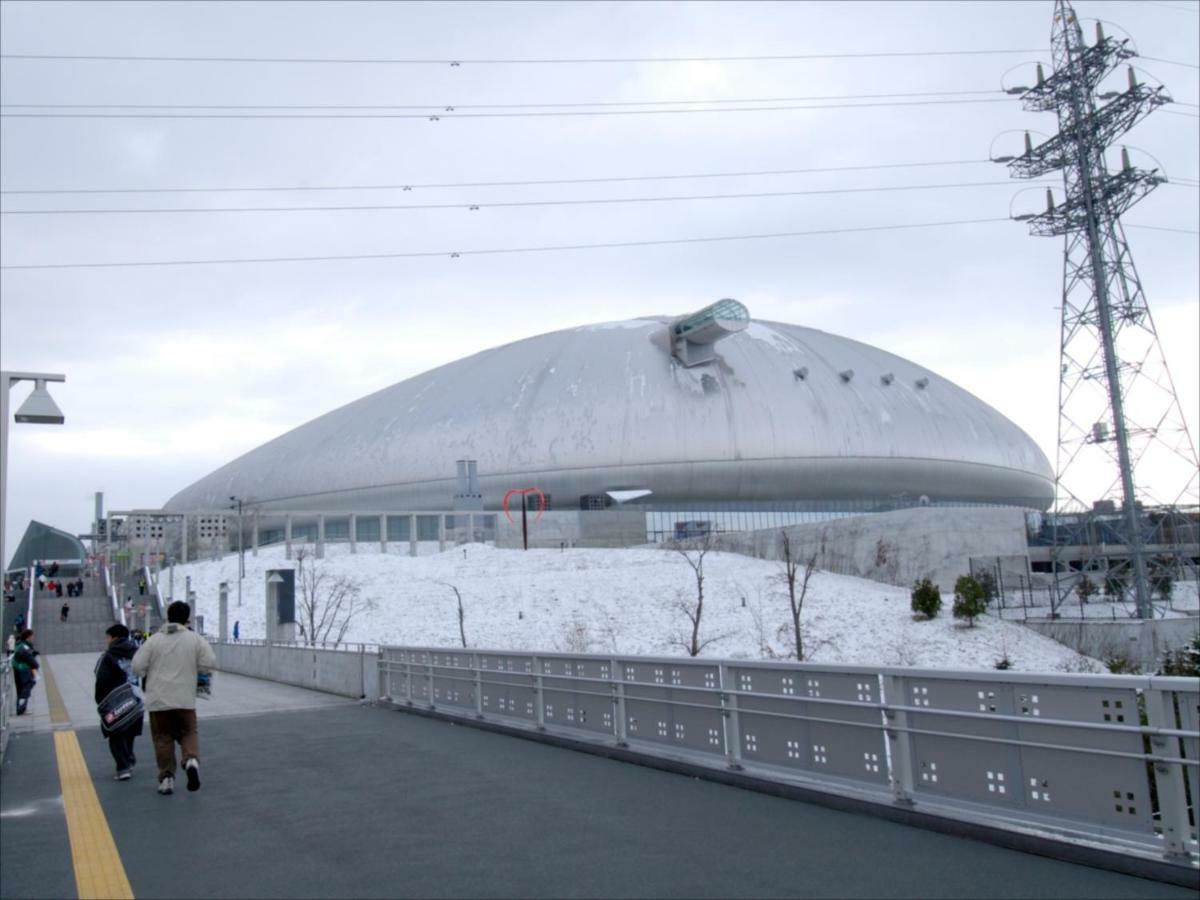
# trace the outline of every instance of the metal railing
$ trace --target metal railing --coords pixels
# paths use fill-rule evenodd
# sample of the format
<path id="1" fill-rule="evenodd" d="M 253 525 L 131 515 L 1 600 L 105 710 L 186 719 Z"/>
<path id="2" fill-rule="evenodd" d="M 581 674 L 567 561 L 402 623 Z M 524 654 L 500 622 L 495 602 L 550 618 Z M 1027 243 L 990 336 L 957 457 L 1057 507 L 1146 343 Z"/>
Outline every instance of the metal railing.
<path id="1" fill-rule="evenodd" d="M 0 659 L 0 761 L 2 761 L 10 733 L 9 720 L 15 711 L 16 693 L 16 687 L 10 659 L 6 656 Z"/>
<path id="2" fill-rule="evenodd" d="M 105 584 L 105 592 L 109 599 L 112 611 L 114 621 L 123 625 L 128 626 L 123 606 L 118 599 L 118 593 L 115 586 L 114 580 L 110 566 L 106 564 L 103 569 Z"/>
<path id="3" fill-rule="evenodd" d="M 1197 865 L 1197 812 L 1200 808 L 1200 685 L 1190 678 L 1001 673 L 800 664 L 384 647 L 379 661 L 379 695 L 385 702 L 465 719 L 484 720 L 510 730 L 544 732 L 579 742 L 612 746 L 709 769 L 731 770 L 764 780 L 997 829 L 1194 870 Z"/>

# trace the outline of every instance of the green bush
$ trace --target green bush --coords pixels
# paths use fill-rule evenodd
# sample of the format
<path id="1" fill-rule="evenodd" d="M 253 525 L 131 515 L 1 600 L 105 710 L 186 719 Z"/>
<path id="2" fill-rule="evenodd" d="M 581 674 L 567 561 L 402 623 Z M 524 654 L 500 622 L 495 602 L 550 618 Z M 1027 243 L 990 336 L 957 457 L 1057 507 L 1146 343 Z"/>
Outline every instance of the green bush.
<path id="1" fill-rule="evenodd" d="M 1191 677 L 1193 678 L 1200 677 L 1200 635 L 1196 635 L 1189 644 L 1165 655 L 1163 665 L 1160 674 L 1171 676 Z"/>
<path id="2" fill-rule="evenodd" d="M 992 571 L 985 570 L 976 575 L 976 579 L 981 586 L 984 592 L 984 598 L 985 604 L 990 604 L 995 601 L 998 595 L 997 579 Z"/>
<path id="3" fill-rule="evenodd" d="M 955 618 L 966 619 L 970 627 L 974 627 L 976 618 L 986 611 L 986 600 L 983 586 L 974 578 L 967 574 L 958 578 L 955 584 L 954 593 L 955 598 L 952 611 Z"/>
<path id="4" fill-rule="evenodd" d="M 939 588 L 931 582 L 929 578 L 925 578 L 915 583 L 911 596 L 911 607 L 914 612 L 923 615 L 928 619 L 936 618 L 942 606 L 942 600 Z"/>
<path id="5" fill-rule="evenodd" d="M 1082 603 L 1087 603 L 1089 599 L 1097 593 L 1098 589 L 1096 585 L 1087 575 L 1083 575 L 1077 584 L 1075 590 Z"/>

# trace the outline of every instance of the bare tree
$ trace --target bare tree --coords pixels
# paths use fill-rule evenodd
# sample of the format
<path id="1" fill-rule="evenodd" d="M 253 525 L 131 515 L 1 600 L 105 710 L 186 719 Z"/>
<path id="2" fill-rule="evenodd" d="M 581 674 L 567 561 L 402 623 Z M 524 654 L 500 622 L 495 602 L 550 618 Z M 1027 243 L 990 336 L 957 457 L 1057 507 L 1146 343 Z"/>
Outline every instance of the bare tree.
<path id="1" fill-rule="evenodd" d="M 674 543 L 672 547 L 690 566 L 694 574 L 696 585 L 696 594 L 694 602 L 684 598 L 682 591 L 678 596 L 677 607 L 687 618 L 691 625 L 690 638 L 685 637 L 674 642 L 693 657 L 698 656 L 705 647 L 726 637 L 722 635 L 701 641 L 699 636 L 704 608 L 704 559 L 713 548 L 713 535 L 709 533 L 702 537 Z"/>
<path id="2" fill-rule="evenodd" d="M 444 582 L 437 582 L 437 583 L 450 588 L 454 591 L 457 603 L 457 617 L 461 644 L 463 648 L 467 648 L 468 644 L 465 635 L 464 617 L 465 617 L 461 594 L 459 590 L 455 585 Z"/>
<path id="3" fill-rule="evenodd" d="M 322 563 L 311 557 L 308 548 L 302 547 L 296 554 L 297 565 L 296 572 L 302 640 L 310 646 L 325 642 L 342 643 L 349 626 L 359 614 L 376 610 L 374 599 L 364 599 L 358 582 L 350 576 L 334 574 Z"/>
<path id="4" fill-rule="evenodd" d="M 786 530 L 780 530 L 783 569 L 781 576 L 787 588 L 795 643 L 796 659 L 801 662 L 805 659 L 801 618 L 803 607 L 810 581 L 817 568 L 818 557 L 823 555 L 824 541 L 803 563 L 802 570 L 798 549 L 793 547 L 789 536 Z M 797 594 L 797 582 L 799 582 L 799 591 Z"/>

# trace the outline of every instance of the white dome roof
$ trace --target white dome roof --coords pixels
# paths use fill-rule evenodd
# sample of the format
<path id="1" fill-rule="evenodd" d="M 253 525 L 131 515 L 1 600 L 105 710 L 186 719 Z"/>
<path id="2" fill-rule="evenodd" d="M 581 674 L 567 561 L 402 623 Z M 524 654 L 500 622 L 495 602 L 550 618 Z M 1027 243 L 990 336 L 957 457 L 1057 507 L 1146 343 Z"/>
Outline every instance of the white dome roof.
<path id="1" fill-rule="evenodd" d="M 794 325 L 756 321 L 714 343 L 715 361 L 688 368 L 672 355 L 666 319 L 648 318 L 561 330 L 494 348 L 431 370 L 332 411 L 242 456 L 174 496 L 165 507 L 173 512 L 224 508 L 230 495 L 253 498 L 263 509 L 404 510 L 449 508 L 455 484 L 455 459 L 477 459 L 485 504 L 496 509 L 505 490 L 536 485 L 553 497 L 555 507 L 570 508 L 580 496 L 618 488 L 647 488 L 654 502 L 838 500 L 926 495 L 934 501 L 992 502 L 1046 509 L 1054 494 L 1050 463 L 1030 438 L 1013 423 L 958 386 L 902 358 L 849 339 Z"/>

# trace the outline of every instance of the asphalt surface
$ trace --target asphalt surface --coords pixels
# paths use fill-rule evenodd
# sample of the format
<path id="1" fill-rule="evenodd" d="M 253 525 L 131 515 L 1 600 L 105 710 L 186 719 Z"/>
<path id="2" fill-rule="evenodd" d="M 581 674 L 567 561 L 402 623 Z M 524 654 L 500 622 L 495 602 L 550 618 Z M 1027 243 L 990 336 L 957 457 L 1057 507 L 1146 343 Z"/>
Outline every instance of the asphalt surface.
<path id="1" fill-rule="evenodd" d="M 977 842 L 435 720 L 220 673 L 213 697 L 255 694 L 232 714 L 215 705 L 201 710 L 202 788 L 196 793 L 156 794 L 149 731 L 135 745 L 140 763 L 131 782 L 113 782 L 113 763 L 98 729 L 84 719 L 85 703 L 68 699 L 85 680 L 68 672 L 85 660 L 60 656 L 61 691 L 136 898 L 412 897 L 815 897 L 1195 898 L 1191 890 L 1021 853 Z M 51 732 L 42 728 L 14 735 L 0 771 L 0 897 L 76 897 Z"/>

